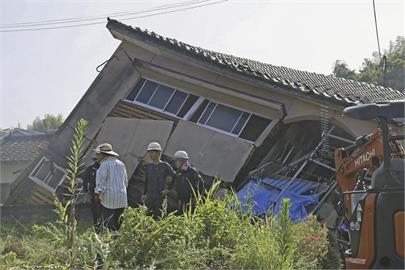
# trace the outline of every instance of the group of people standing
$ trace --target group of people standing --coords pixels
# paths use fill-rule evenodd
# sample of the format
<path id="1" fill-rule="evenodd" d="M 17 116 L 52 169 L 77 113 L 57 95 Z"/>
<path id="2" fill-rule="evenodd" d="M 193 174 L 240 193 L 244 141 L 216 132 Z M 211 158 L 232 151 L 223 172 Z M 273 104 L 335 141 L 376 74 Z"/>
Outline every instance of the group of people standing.
<path id="1" fill-rule="evenodd" d="M 195 196 L 204 193 L 205 189 L 204 181 L 199 173 L 189 162 L 189 157 L 187 152 L 180 150 L 175 153 L 175 169 L 167 162 L 161 160 L 162 149 L 160 144 L 156 142 L 152 142 L 148 145 L 147 152 L 152 162 L 145 165 L 145 177 L 143 194 L 141 198 L 140 202 L 146 206 L 149 214 L 156 218 L 162 217 L 164 200 L 169 193 L 174 195 L 176 201 L 175 212 L 181 214 L 189 207 L 193 208 L 195 201 Z M 107 143 L 103 143 L 94 150 L 96 154 L 94 163 L 90 166 L 86 168 L 82 176 L 83 182 L 83 190 L 89 194 L 93 219 L 97 231 L 106 228 L 113 231 L 117 231 L 120 226 L 120 217 L 124 210 L 128 205 L 127 192 L 128 182 L 128 178 L 125 166 L 118 158 L 118 154 L 114 152 L 111 145 Z"/>

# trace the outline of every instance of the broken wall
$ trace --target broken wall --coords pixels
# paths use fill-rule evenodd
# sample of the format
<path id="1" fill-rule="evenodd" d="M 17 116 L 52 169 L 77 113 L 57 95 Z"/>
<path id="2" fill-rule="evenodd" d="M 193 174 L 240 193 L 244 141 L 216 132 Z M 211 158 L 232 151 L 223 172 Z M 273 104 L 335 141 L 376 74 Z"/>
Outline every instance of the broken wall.
<path id="1" fill-rule="evenodd" d="M 147 159 L 147 147 L 150 142 L 154 141 L 160 143 L 163 149 L 165 147 L 173 127 L 173 121 L 167 121 L 151 120 L 114 117 L 108 117 L 105 121 L 96 139 L 94 145 L 98 145 L 102 143 L 108 143 L 112 144 L 114 151 L 120 155 L 119 158 L 126 165 L 128 177 L 131 177 L 138 165 L 140 161 Z"/>
<path id="2" fill-rule="evenodd" d="M 67 155 L 69 148 L 65 145 L 70 145 L 74 130 L 79 120 L 83 118 L 89 122 L 86 135 L 87 139 L 85 143 L 89 145 L 91 141 L 96 135 L 102 123 L 117 103 L 123 98 L 127 96 L 139 78 L 139 73 L 133 67 L 131 62 L 122 50 L 120 45 L 108 62 L 84 95 L 66 120 L 56 134 L 54 143 L 50 147 L 54 153 L 60 157 L 56 162 L 63 166 L 65 162 L 63 157 Z"/>
<path id="3" fill-rule="evenodd" d="M 179 150 L 185 150 L 189 154 L 191 163 L 203 174 L 216 177 L 226 182 L 233 182 L 240 170 L 248 159 L 251 154 L 254 147 L 253 143 L 247 141 L 239 138 L 230 136 L 196 124 L 192 122 L 182 120 L 178 124 L 169 140 L 166 148 L 164 154 L 172 158 L 174 157 L 174 153 Z"/>

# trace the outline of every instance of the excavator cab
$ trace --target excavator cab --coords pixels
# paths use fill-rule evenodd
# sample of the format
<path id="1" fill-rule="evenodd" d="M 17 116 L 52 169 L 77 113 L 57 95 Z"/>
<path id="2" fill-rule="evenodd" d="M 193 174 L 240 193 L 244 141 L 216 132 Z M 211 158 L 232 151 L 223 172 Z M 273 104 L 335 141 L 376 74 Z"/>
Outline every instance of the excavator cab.
<path id="1" fill-rule="evenodd" d="M 405 117 L 404 113 L 405 101 L 393 102 L 365 104 L 346 108 L 343 112 L 345 116 L 361 120 L 379 119 L 379 127 L 373 134 L 357 139 L 355 144 L 345 149 L 336 150 L 335 156 L 336 164 L 336 180 L 342 191 L 348 228 L 349 228 L 350 250 L 345 259 L 346 267 L 352 269 L 383 268 L 404 269 L 404 221 L 405 217 L 404 206 L 404 181 L 405 165 L 404 152 L 400 140 L 404 140 L 404 136 L 394 135 L 390 133 L 388 122 L 394 119 L 398 120 Z M 365 186 L 364 181 L 368 173 L 372 175 L 370 180 Z"/>

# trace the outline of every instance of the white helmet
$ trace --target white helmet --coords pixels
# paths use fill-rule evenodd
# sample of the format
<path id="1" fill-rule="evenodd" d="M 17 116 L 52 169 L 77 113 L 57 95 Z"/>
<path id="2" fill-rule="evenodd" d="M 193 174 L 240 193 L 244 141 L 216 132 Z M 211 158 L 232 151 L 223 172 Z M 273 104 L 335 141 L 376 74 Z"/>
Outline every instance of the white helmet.
<path id="1" fill-rule="evenodd" d="M 174 156 L 177 159 L 183 159 L 187 160 L 189 159 L 188 155 L 186 151 L 180 150 L 181 151 L 177 151 Z"/>
<path id="2" fill-rule="evenodd" d="M 159 143 L 155 142 L 151 142 L 148 146 L 147 151 L 162 151 L 161 145 Z"/>

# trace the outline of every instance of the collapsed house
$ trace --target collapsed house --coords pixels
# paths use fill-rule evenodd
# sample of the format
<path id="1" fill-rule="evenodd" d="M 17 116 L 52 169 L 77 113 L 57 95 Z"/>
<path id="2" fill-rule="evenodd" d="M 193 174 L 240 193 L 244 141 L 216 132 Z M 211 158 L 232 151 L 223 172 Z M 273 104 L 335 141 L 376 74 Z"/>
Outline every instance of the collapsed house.
<path id="1" fill-rule="evenodd" d="M 122 41 L 85 94 L 55 135 L 47 150 L 28 167 L 13 184 L 7 204 L 51 204 L 53 194 L 58 194 L 66 175 L 64 168 L 75 126 L 79 119 L 84 118 L 89 122 L 85 143 L 88 162 L 91 156 L 91 149 L 100 143 L 109 142 L 120 155 L 127 168 L 130 179 L 131 201 L 138 201 L 142 191 L 142 164 L 147 161 L 146 149 L 148 142 L 157 141 L 164 147 L 163 158 L 170 161 L 177 150 L 186 150 L 189 154 L 191 163 L 208 179 L 218 178 L 225 183 L 239 189 L 258 179 L 262 185 L 277 192 L 275 200 L 295 190 L 301 194 L 327 192 L 334 174 L 333 149 L 351 143 L 356 137 L 371 132 L 378 125 L 373 121 L 360 121 L 342 117 L 342 109 L 353 104 L 405 99 L 405 94 L 397 90 L 335 77 L 276 66 L 204 49 L 109 19 L 107 28 L 114 38 Z M 292 184 L 291 179 L 301 181 Z"/>
<path id="2" fill-rule="evenodd" d="M 46 134 L 31 130 L 26 130 L 18 128 L 4 131 L 4 135 L 0 138 L 0 188 L 1 192 L 0 201 L 0 205 L 4 203 L 8 198 L 10 190 L 10 187 L 20 173 L 38 157 L 44 149 L 46 149 L 52 136 L 51 134 Z"/>

